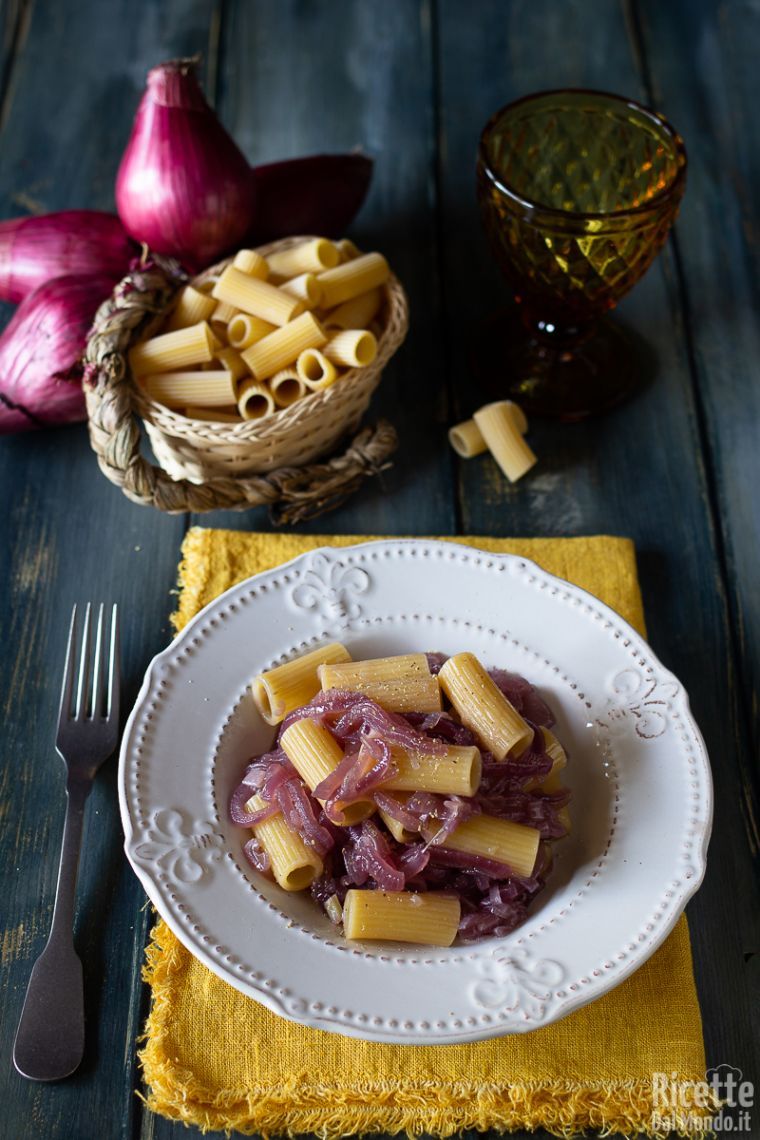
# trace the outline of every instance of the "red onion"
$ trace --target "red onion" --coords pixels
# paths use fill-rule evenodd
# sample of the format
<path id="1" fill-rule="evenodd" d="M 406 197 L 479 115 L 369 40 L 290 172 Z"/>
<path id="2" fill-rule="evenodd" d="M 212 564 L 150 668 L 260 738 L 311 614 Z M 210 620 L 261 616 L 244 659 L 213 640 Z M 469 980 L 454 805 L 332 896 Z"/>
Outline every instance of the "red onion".
<path id="1" fill-rule="evenodd" d="M 363 203 L 371 181 L 373 165 L 372 160 L 360 154 L 323 154 L 258 166 L 251 171 L 255 209 L 253 227 L 248 239 L 253 243 L 270 241 L 293 234 L 318 234 L 330 237 L 342 237 Z"/>
<path id="2" fill-rule="evenodd" d="M 104 274 L 114 282 L 124 275 L 137 251 L 116 215 L 96 210 L 69 210 L 50 214 L 0 221 L 0 300 L 19 302 L 39 286 L 63 275 Z"/>
<path id="3" fill-rule="evenodd" d="M 195 73 L 196 61 L 184 59 L 167 62 L 149 71 L 147 87 L 137 111 L 133 130 L 119 169 L 116 186 L 116 205 L 127 232 L 159 253 L 172 254 L 192 266 L 205 266 L 240 244 L 252 225 L 253 188 L 249 164 L 204 98 Z"/>
<path id="4" fill-rule="evenodd" d="M 256 837 L 253 837 L 245 843 L 243 849 L 245 855 L 253 867 L 261 873 L 267 873 L 270 869 L 271 864 L 269 855 L 263 848 Z"/>
<path id="5" fill-rule="evenodd" d="M 23 300 L 0 338 L 0 434 L 25 431 L 51 424 L 75 422 L 86 418 L 85 402 L 81 386 L 82 367 L 81 360 L 87 334 L 98 306 L 110 294 L 113 284 L 112 277 L 101 275 L 60 276 L 39 287 Z"/>

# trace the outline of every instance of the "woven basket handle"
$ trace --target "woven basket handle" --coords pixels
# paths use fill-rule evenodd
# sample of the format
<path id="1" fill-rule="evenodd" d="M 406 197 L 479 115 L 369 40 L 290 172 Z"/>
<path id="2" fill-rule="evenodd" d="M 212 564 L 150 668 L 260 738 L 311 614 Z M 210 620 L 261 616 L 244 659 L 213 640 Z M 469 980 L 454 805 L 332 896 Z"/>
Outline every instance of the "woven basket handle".
<path id="1" fill-rule="evenodd" d="M 85 352 L 84 388 L 88 412 L 90 441 L 102 472 L 132 500 L 173 514 L 224 509 L 241 510 L 260 505 L 269 505 L 275 523 L 295 523 L 335 508 L 355 491 L 366 477 L 381 472 L 398 443 L 394 427 L 384 420 L 359 432 L 344 451 L 323 463 L 277 469 L 266 475 L 230 478 L 212 476 L 199 485 L 186 480 L 175 481 L 141 455 L 141 428 L 134 410 L 132 383 L 128 372 L 126 354 L 133 337 L 158 322 L 185 278 L 180 266 L 171 259 L 152 255 L 146 263 L 131 271 L 97 311 Z"/>

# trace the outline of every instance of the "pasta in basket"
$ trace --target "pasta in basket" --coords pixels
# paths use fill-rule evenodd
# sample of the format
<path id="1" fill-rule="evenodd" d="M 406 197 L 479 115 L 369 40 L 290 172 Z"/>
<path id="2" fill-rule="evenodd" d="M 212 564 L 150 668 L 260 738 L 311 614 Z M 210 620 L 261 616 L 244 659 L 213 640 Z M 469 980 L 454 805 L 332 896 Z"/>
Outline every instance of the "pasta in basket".
<path id="1" fill-rule="evenodd" d="M 249 832 L 243 850 L 253 866 L 288 891 L 307 889 L 348 939 L 386 940 L 444 946 L 509 933 L 523 922 L 551 867 L 554 843 L 570 832 L 569 793 L 562 780 L 568 756 L 553 731 L 553 713 L 527 679 L 501 669 L 486 669 L 471 652 L 452 655 L 414 653 L 355 662 L 345 647 L 334 642 L 258 675 L 251 683 L 251 696 L 264 720 L 278 729 L 273 748 L 250 763 L 230 802 L 230 818 Z"/>
<path id="2" fill-rule="evenodd" d="M 391 269 L 380 253 L 362 253 L 350 242 L 315 238 L 265 256 L 254 250 L 240 249 L 227 267 L 214 277 L 201 277 L 181 289 L 162 329 L 132 347 L 129 360 L 136 382 L 149 398 L 188 417 L 207 421 L 227 424 L 266 419 L 340 382 L 351 370 L 370 367 L 379 349 L 376 337 Z"/>

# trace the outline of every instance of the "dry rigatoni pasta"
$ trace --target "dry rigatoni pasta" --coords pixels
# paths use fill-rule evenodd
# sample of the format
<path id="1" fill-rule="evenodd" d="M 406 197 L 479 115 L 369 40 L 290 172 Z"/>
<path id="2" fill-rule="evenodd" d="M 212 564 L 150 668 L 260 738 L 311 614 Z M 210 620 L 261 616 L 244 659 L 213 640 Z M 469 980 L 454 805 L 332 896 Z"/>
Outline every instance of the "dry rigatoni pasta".
<path id="1" fill-rule="evenodd" d="M 306 388 L 312 391 L 319 391 L 329 387 L 338 379 L 339 373 L 334 363 L 328 359 L 319 349 L 309 348 L 300 353 L 296 362 L 297 373 Z"/>
<path id="2" fill-rule="evenodd" d="M 310 273 L 306 273 L 296 277 L 282 282 L 279 287 L 284 291 L 299 299 L 308 310 L 319 306 L 322 295 L 322 289 L 316 276 Z"/>
<path id="3" fill-rule="evenodd" d="M 256 378 L 262 381 L 268 379 L 283 368 L 293 363 L 305 349 L 321 347 L 328 339 L 321 325 L 311 312 L 306 312 L 285 326 L 280 328 L 253 344 L 242 353 L 242 357 L 249 369 Z"/>
<path id="4" fill-rule="evenodd" d="M 235 307 L 224 302 L 217 302 L 210 318 L 210 322 L 212 326 L 222 326 L 221 330 L 226 337 L 226 327 L 233 318 L 237 315 L 238 311 Z M 220 331 L 218 328 L 214 331 Z"/>
<path id="5" fill-rule="evenodd" d="M 324 347 L 324 355 L 335 364 L 353 368 L 359 368 L 366 367 L 373 362 L 377 354 L 377 341 L 373 334 L 367 330 L 348 330 L 339 333 L 331 338 Z"/>
<path id="6" fill-rule="evenodd" d="M 184 409 L 184 415 L 189 418 L 208 422 L 227 423 L 242 423 L 243 421 L 236 406 L 222 408 L 214 407 L 207 407 L 189 406 Z"/>
<path id="7" fill-rule="evenodd" d="M 175 372 L 186 370 L 188 366 L 197 365 L 213 360 L 215 345 L 215 337 L 207 321 L 201 321 L 195 325 L 155 336 L 136 345 L 129 353 L 129 364 L 134 375 L 139 376 L 164 372 Z"/>
<path id="8" fill-rule="evenodd" d="M 352 662 L 321 665 L 318 671 L 322 690 L 339 689 L 358 692 L 370 697 L 388 711 L 397 712 L 435 712 L 441 709 L 441 694 L 437 678 L 431 674 L 425 654 L 406 654 L 390 657 Z"/>
<path id="9" fill-rule="evenodd" d="M 450 746 L 438 753 L 408 752 L 399 748 L 391 748 L 392 757 L 398 773 L 383 783 L 382 791 L 427 791 L 445 795 L 474 796 L 480 784 L 482 768 L 481 750 L 473 746 Z"/>
<path id="10" fill-rule="evenodd" d="M 227 336 L 230 346 L 240 351 L 244 350 L 277 330 L 277 326 L 252 315 L 237 312 L 229 321 L 227 327 Z"/>
<path id="11" fill-rule="evenodd" d="M 340 254 L 334 243 L 324 238 L 317 238 L 268 255 L 267 259 L 270 272 L 278 277 L 289 278 L 306 273 L 319 273 L 338 265 Z"/>
<path id="12" fill-rule="evenodd" d="M 374 288 L 340 305 L 324 314 L 323 322 L 326 329 L 366 329 L 370 324 L 379 311 L 382 303 L 382 292 L 380 288 Z"/>
<path id="13" fill-rule="evenodd" d="M 241 380 L 247 373 L 247 369 L 240 355 L 235 349 L 227 347 L 217 351 L 215 359 L 221 364 L 230 372 L 235 380 Z"/>
<path id="14" fill-rule="evenodd" d="M 343 908 L 344 933 L 347 939 L 381 940 L 407 942 L 423 945 L 450 946 L 456 937 L 461 911 L 459 899 L 434 892 L 417 893 L 356 890 L 352 889 L 347 892 Z"/>
<path id="15" fill-rule="evenodd" d="M 237 404 L 239 412 L 243 419 L 248 421 L 261 419 L 273 413 L 275 409 L 275 401 L 268 387 L 256 379 L 250 379 L 241 383 L 238 392 L 238 399 Z"/>
<path id="16" fill-rule="evenodd" d="M 278 327 L 283 326 L 303 312 L 303 302 L 271 284 L 243 272 L 230 265 L 222 273 L 212 292 L 212 296 L 233 306 L 237 309 L 268 322 Z"/>
<path id="17" fill-rule="evenodd" d="M 288 758 L 309 789 L 313 792 L 319 784 L 331 774 L 344 758 L 342 749 L 330 732 L 320 724 L 307 718 L 294 721 L 281 736 L 280 745 Z M 347 804 L 335 803 L 332 812 L 333 822 L 341 826 L 350 826 L 373 815 L 376 807 L 371 799 L 359 799 Z"/>
<path id="18" fill-rule="evenodd" d="M 286 891 L 297 891 L 306 889 L 323 871 L 323 862 L 314 849 L 307 846 L 296 831 L 288 825 L 281 813 L 277 812 L 269 818 L 255 825 L 251 829 L 258 842 L 269 857 L 272 873 L 277 883 Z M 252 812 L 261 810 L 268 805 L 257 793 L 246 804 L 246 809 Z"/>
<path id="19" fill-rule="evenodd" d="M 246 249 L 241 249 L 236 254 L 233 260 L 233 266 L 242 272 L 259 279 L 266 280 L 269 274 L 269 266 L 266 258 L 254 250 Z"/>
<path id="20" fill-rule="evenodd" d="M 300 377 L 296 368 L 290 367 L 277 372 L 269 381 L 269 388 L 278 407 L 288 407 L 306 394 L 307 387 Z"/>
<path id="21" fill-rule="evenodd" d="M 251 683 L 251 692 L 257 708 L 264 720 L 271 725 L 279 724 L 288 713 L 310 701 L 321 690 L 318 669 L 322 664 L 351 661 L 350 654 L 344 645 L 335 641 L 257 675 Z"/>
<path id="22" fill-rule="evenodd" d="M 533 740 L 533 731 L 501 691 L 475 656 L 471 653 L 460 653 L 449 658 L 441 668 L 438 678 L 441 687 L 451 702 L 462 722 L 478 737 L 498 761 L 504 760 L 509 752 L 518 757 Z"/>
<path id="23" fill-rule="evenodd" d="M 449 430 L 449 443 L 461 458 L 472 458 L 486 451 L 488 447 L 474 419 L 470 419 L 457 424 Z"/>
<path id="24" fill-rule="evenodd" d="M 368 253 L 319 274 L 319 281 L 323 291 L 322 302 L 323 308 L 330 309 L 360 294 L 384 284 L 391 274 L 386 260 L 380 253 Z"/>
<path id="25" fill-rule="evenodd" d="M 536 463 L 537 458 L 522 436 L 522 431 L 520 426 L 522 413 L 518 408 L 519 416 L 514 410 L 516 406 L 507 400 L 484 406 L 475 412 L 474 419 L 492 455 L 503 472 L 511 482 L 517 481 Z"/>
<path id="26" fill-rule="evenodd" d="M 443 848 L 481 857 L 510 867 L 519 875 L 525 878 L 530 877 L 535 866 L 540 840 L 540 833 L 537 829 L 518 823 L 480 813 L 464 821 L 440 844 Z"/>
<path id="27" fill-rule="evenodd" d="M 170 408 L 180 408 L 188 405 L 202 407 L 224 407 L 236 402 L 237 398 L 235 380 L 227 369 L 217 371 L 189 371 L 160 373 L 141 377 L 139 383 L 150 398 Z"/>
<path id="28" fill-rule="evenodd" d="M 336 242 L 335 244 L 340 256 L 340 260 L 343 262 L 352 260 L 361 255 L 361 251 L 357 247 L 354 242 L 349 239 L 345 238 Z"/>
<path id="29" fill-rule="evenodd" d="M 192 326 L 210 318 L 216 306 L 214 299 L 190 285 L 182 288 L 164 330 L 171 331 Z"/>

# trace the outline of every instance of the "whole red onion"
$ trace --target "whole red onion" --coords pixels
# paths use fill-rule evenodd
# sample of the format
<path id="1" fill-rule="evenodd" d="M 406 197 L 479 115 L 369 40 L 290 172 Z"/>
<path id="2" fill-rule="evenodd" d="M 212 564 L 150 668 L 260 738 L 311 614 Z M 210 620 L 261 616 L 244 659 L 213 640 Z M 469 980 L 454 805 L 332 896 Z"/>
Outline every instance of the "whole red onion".
<path id="1" fill-rule="evenodd" d="M 0 221 L 0 300 L 18 302 L 39 286 L 61 275 L 106 274 L 113 283 L 126 273 L 130 261 L 137 251 L 116 215 L 96 210 L 68 210 L 44 215 Z"/>
<path id="2" fill-rule="evenodd" d="M 137 111 L 132 132 L 118 172 L 116 187 L 117 211 L 128 233 L 157 252 L 174 255 L 191 267 L 207 265 L 242 242 L 252 223 L 252 181 L 247 161 L 204 98 L 195 73 L 196 61 L 186 59 L 166 62 L 149 71 L 147 87 Z"/>
<path id="3" fill-rule="evenodd" d="M 321 154 L 254 167 L 251 172 L 254 190 L 255 212 L 249 242 L 258 244 L 294 234 L 318 234 L 334 238 L 342 237 L 363 203 L 371 181 L 373 166 L 372 159 L 360 154 Z"/>
<path id="4" fill-rule="evenodd" d="M 98 306 L 111 292 L 114 280 L 108 274 L 76 275 L 60 276 L 40 286 L 23 300 L 0 338 L 0 434 L 26 431 L 52 424 L 75 422 L 86 418 L 85 403 L 81 385 L 82 368 L 81 359 L 87 334 Z"/>

